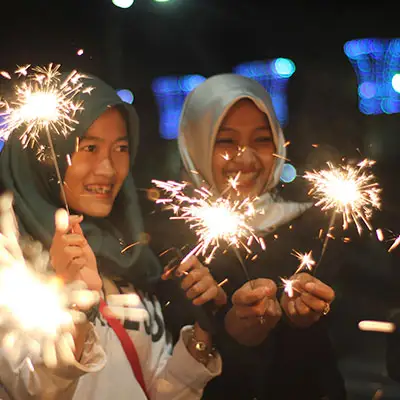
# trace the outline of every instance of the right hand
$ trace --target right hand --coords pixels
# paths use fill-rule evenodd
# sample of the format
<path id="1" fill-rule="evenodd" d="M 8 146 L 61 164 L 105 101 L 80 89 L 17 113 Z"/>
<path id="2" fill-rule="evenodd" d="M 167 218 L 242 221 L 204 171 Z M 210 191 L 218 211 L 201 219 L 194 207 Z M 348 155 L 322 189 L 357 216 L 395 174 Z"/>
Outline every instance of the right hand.
<path id="1" fill-rule="evenodd" d="M 248 281 L 233 294 L 232 299 L 233 308 L 238 318 L 258 322 L 262 317 L 266 324 L 270 328 L 274 327 L 279 320 L 282 314 L 281 308 L 276 298 L 276 293 L 277 289 L 276 284 L 271 279 L 260 278 L 252 281 Z"/>
<path id="2" fill-rule="evenodd" d="M 102 286 L 102 281 L 97 269 L 97 265 L 96 258 L 84 235 L 80 225 L 84 216 L 70 215 L 69 217 L 65 210 L 61 209 L 56 212 L 55 221 L 56 229 L 50 250 L 50 257 L 51 263 L 57 274 L 67 283 L 78 280 L 84 281 L 89 290 L 101 290 Z"/>

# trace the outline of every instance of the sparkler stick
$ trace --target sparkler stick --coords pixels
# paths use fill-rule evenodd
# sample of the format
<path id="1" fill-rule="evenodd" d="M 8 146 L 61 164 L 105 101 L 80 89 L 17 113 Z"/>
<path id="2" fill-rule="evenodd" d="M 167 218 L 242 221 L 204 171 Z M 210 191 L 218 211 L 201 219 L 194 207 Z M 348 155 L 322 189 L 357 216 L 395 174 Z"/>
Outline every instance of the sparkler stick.
<path id="1" fill-rule="evenodd" d="M 50 131 L 65 137 L 74 130 L 74 125 L 79 123 L 74 118 L 76 112 L 82 109 L 82 101 L 76 101 L 75 97 L 80 93 L 89 93 L 93 88 L 89 87 L 83 90 L 83 84 L 81 80 L 84 76 L 73 70 L 65 80 L 61 80 L 60 65 L 49 64 L 49 67 L 34 67 L 29 71 L 30 65 L 19 67 L 15 72 L 20 78 L 24 77 L 22 84 L 15 86 L 12 101 L 4 101 L 0 103 L 0 108 L 6 109 L 0 115 L 4 117 L 4 121 L 0 126 L 0 137 L 7 139 L 12 132 L 22 127 L 24 131 L 19 137 L 24 148 L 29 145 L 38 147 L 38 158 L 42 157 L 45 148 L 40 142 L 40 134 L 44 130 L 46 135 L 62 196 L 66 208 L 69 214 L 68 206 L 55 150 Z M 10 74 L 1 74 L 7 78 L 11 78 Z"/>

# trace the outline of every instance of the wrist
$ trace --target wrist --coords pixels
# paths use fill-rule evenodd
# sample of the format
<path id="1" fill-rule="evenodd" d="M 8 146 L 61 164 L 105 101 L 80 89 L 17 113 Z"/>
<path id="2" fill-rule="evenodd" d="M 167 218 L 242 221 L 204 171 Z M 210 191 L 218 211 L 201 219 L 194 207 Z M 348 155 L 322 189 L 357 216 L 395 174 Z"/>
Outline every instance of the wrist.
<path id="1" fill-rule="evenodd" d="M 215 355 L 215 349 L 212 344 L 212 339 L 210 334 L 202 329 L 200 327 L 196 322 L 195 325 L 191 328 L 190 332 L 189 341 L 189 346 L 190 352 L 195 359 L 201 363 L 206 366 L 212 357 L 213 358 Z"/>

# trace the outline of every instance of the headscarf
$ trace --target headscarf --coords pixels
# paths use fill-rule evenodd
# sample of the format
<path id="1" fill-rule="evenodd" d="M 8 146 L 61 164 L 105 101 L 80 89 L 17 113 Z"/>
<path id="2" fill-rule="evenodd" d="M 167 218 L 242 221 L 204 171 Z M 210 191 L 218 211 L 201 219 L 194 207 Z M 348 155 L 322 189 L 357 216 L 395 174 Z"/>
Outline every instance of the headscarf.
<path id="1" fill-rule="evenodd" d="M 144 241 L 142 218 L 133 177 L 131 172 L 137 148 L 139 135 L 139 121 L 135 109 L 121 100 L 113 88 L 95 76 L 88 76 L 83 80 L 84 86 L 77 99 L 83 101 L 83 110 L 76 113 L 75 119 L 79 122 L 67 137 L 52 132 L 52 137 L 62 178 L 64 178 L 68 165 L 66 157 L 74 152 L 77 138 L 82 138 L 92 123 L 111 107 L 118 107 L 127 124 L 131 168 L 119 192 L 110 215 L 104 218 L 85 216 L 81 225 L 86 238 L 96 256 L 100 272 L 124 277 L 138 284 L 145 282 L 159 274 L 159 265 L 155 256 Z M 53 162 L 48 160 L 44 162 L 38 159 L 36 150 L 29 147 L 23 148 L 19 139 L 19 132 L 15 131 L 9 137 L 0 156 L 0 179 L 3 189 L 11 191 L 14 196 L 14 207 L 18 220 L 21 233 L 31 235 L 33 239 L 40 241 L 46 249 L 50 248 L 55 230 L 54 216 L 57 209 L 63 206 L 60 196 L 60 189 L 57 179 Z M 128 251 L 121 253 L 122 246 L 137 242 L 141 243 L 134 246 Z M 86 87 L 95 87 L 91 94 L 83 93 Z M 43 134 L 41 144 L 46 145 L 46 138 Z"/>
<path id="2" fill-rule="evenodd" d="M 257 213 L 253 221 L 253 226 L 257 232 L 266 234 L 272 232 L 278 227 L 292 220 L 311 207 L 312 203 L 305 203 L 285 202 L 273 194 L 272 190 L 278 185 L 282 171 L 286 154 L 285 139 L 274 110 L 270 96 L 264 88 L 257 81 L 235 74 L 221 74 L 209 78 L 194 89 L 185 99 L 180 121 L 178 141 L 179 149 L 184 166 L 191 180 L 196 187 L 203 186 L 205 181 L 212 189 L 213 193 L 218 194 L 214 180 L 212 168 L 212 156 L 219 127 L 230 108 L 241 99 L 250 99 L 267 117 L 271 128 L 277 156 L 274 162 L 273 170 L 265 187 L 255 204 Z"/>

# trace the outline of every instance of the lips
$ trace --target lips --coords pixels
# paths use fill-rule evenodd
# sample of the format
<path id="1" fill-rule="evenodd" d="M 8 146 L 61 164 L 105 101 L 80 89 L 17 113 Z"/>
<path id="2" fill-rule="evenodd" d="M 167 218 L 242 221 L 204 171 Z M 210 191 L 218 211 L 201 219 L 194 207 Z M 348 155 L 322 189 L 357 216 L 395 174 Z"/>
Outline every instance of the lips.
<path id="1" fill-rule="evenodd" d="M 112 190 L 114 185 L 112 184 L 87 184 L 89 185 L 84 185 L 84 189 L 89 193 L 95 195 L 103 197 L 110 197 L 112 193 Z"/>
<path id="2" fill-rule="evenodd" d="M 229 180 L 230 177 L 232 179 L 237 178 L 237 181 L 238 185 L 243 186 L 248 186 L 254 184 L 254 183 L 258 178 L 261 172 L 260 170 L 253 170 L 249 171 L 230 171 L 225 174 Z"/>

